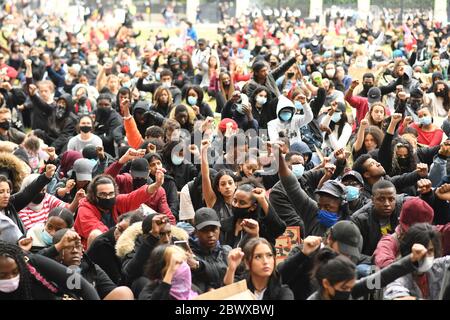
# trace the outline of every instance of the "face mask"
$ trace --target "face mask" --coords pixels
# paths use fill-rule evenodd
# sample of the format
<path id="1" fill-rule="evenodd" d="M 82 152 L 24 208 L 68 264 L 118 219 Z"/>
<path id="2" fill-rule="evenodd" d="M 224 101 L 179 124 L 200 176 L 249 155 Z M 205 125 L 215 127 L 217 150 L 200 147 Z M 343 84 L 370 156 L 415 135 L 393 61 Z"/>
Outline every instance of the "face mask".
<path id="1" fill-rule="evenodd" d="M 367 84 L 363 84 L 364 91 L 368 92 L 371 87 L 372 89 L 373 85 Z"/>
<path id="2" fill-rule="evenodd" d="M 256 102 L 261 105 L 263 105 L 267 102 L 267 98 L 262 96 L 257 96 L 256 98 Z"/>
<path id="3" fill-rule="evenodd" d="M 444 91 L 437 91 L 435 94 L 435 96 L 440 97 L 444 97 L 445 95 Z"/>
<path id="4" fill-rule="evenodd" d="M 115 197 L 108 199 L 99 198 L 97 197 L 98 206 L 103 209 L 107 210 L 111 210 L 114 206 L 116 201 L 116 198 Z"/>
<path id="5" fill-rule="evenodd" d="M 241 114 L 244 114 L 243 108 L 242 104 L 236 104 L 236 110 L 235 108 L 236 112 L 237 112 Z"/>
<path id="6" fill-rule="evenodd" d="M 330 69 L 325 71 L 326 73 L 329 78 L 333 78 L 335 74 L 335 69 Z"/>
<path id="7" fill-rule="evenodd" d="M 197 104 L 197 98 L 193 96 L 189 96 L 187 100 L 187 101 L 189 104 L 189 105 L 193 106 Z"/>
<path id="8" fill-rule="evenodd" d="M 109 116 L 112 110 L 111 108 L 98 108 L 96 112 L 99 119 L 100 118 L 105 118 Z"/>
<path id="9" fill-rule="evenodd" d="M 80 126 L 80 131 L 84 133 L 87 133 L 91 131 L 92 129 L 92 127 L 90 126 Z"/>
<path id="10" fill-rule="evenodd" d="M 225 87 L 229 87 L 231 83 L 232 82 L 227 81 L 225 82 L 223 82 L 223 86 Z"/>
<path id="11" fill-rule="evenodd" d="M 426 117 L 419 118 L 419 124 L 422 125 L 428 125 L 432 123 L 432 120 L 430 116 L 426 116 Z"/>
<path id="12" fill-rule="evenodd" d="M 38 193 L 32 200 L 31 202 L 35 204 L 40 204 L 43 200 L 45 196 L 45 193 Z"/>
<path id="13" fill-rule="evenodd" d="M 122 84 L 122 86 L 126 88 L 130 88 L 132 85 L 132 83 L 133 82 L 129 81 Z"/>
<path id="14" fill-rule="evenodd" d="M 292 171 L 294 175 L 298 178 L 302 177 L 303 174 L 305 169 L 303 164 L 294 164 L 296 165 L 292 165 Z"/>
<path id="15" fill-rule="evenodd" d="M 42 232 L 41 237 L 43 242 L 48 246 L 52 245 L 53 241 L 53 237 L 44 229 Z"/>
<path id="16" fill-rule="evenodd" d="M 58 120 L 62 119 L 63 118 L 65 113 L 65 109 L 60 107 L 58 107 L 56 111 L 56 114 L 55 115 Z"/>
<path id="17" fill-rule="evenodd" d="M 419 266 L 417 270 L 420 273 L 424 273 L 431 269 L 433 265 L 434 260 L 434 256 L 430 256 L 432 257 L 426 257 L 421 261 L 419 262 Z"/>
<path id="18" fill-rule="evenodd" d="M 181 65 L 188 65 L 188 61 L 184 60 L 182 60 L 180 61 Z"/>
<path id="19" fill-rule="evenodd" d="M 335 290 L 335 294 L 332 298 L 332 300 L 349 300 L 349 299 L 351 295 L 351 291 L 340 291 L 336 289 Z"/>
<path id="20" fill-rule="evenodd" d="M 289 72 L 288 74 L 287 72 L 287 77 L 290 78 L 291 78 L 295 75 L 294 74 L 293 72 Z"/>
<path id="21" fill-rule="evenodd" d="M 10 293 L 15 291 L 18 289 L 20 281 L 20 274 L 15 277 L 10 279 L 0 280 L 0 292 L 6 293 Z"/>
<path id="22" fill-rule="evenodd" d="M 331 118 L 331 122 L 332 121 L 335 123 L 339 122 L 341 120 L 342 114 L 341 112 L 334 112 L 334 113 Z"/>
<path id="23" fill-rule="evenodd" d="M 147 183 L 147 179 L 143 178 L 133 178 L 132 183 L 133 181 L 133 190 L 135 190 L 143 186 Z"/>
<path id="24" fill-rule="evenodd" d="M 299 111 L 303 110 L 303 106 L 301 102 L 299 101 L 294 101 L 294 105 L 297 111 Z"/>
<path id="25" fill-rule="evenodd" d="M 377 58 L 383 57 L 382 56 L 382 52 L 380 51 L 376 51 L 378 52 L 375 52 L 374 56 Z"/>
<path id="26" fill-rule="evenodd" d="M 252 217 L 252 213 L 247 210 L 251 207 L 244 208 L 240 208 L 233 206 L 232 208 L 233 216 L 237 219 L 247 219 Z"/>
<path id="27" fill-rule="evenodd" d="M 432 60 L 432 65 L 436 66 L 440 64 L 440 60 Z"/>
<path id="28" fill-rule="evenodd" d="M 166 88 L 170 88 L 171 86 L 171 82 L 169 81 L 164 82 L 162 83 L 162 87 Z"/>
<path id="29" fill-rule="evenodd" d="M 155 74 L 155 79 L 156 81 L 160 81 L 160 74 L 161 73 L 157 72 Z"/>
<path id="30" fill-rule="evenodd" d="M 10 128 L 10 122 L 8 121 L 4 121 L 6 122 L 1 122 L 0 124 L 0 128 L 5 130 L 9 130 Z"/>
<path id="31" fill-rule="evenodd" d="M 346 189 L 346 197 L 347 201 L 353 201 L 359 198 L 360 193 L 360 189 L 358 187 L 352 186 L 347 186 Z"/>
<path id="32" fill-rule="evenodd" d="M 98 64 L 98 60 L 94 59 L 92 59 L 88 61 L 88 64 L 91 66 L 97 66 Z"/>
<path id="33" fill-rule="evenodd" d="M 184 261 L 176 270 L 174 274 L 171 282 L 170 295 L 177 300 L 190 300 L 197 296 L 197 294 L 191 290 L 192 282 L 192 278 L 191 271 L 189 265 Z"/>
<path id="34" fill-rule="evenodd" d="M 401 166 L 399 167 L 407 167 L 409 164 L 409 159 L 407 158 L 398 158 L 397 160 L 399 165 Z"/>
<path id="35" fill-rule="evenodd" d="M 292 113 L 288 111 L 283 111 L 279 113 L 279 117 L 283 122 L 287 122 L 287 121 L 291 120 L 292 116 Z"/>
<path id="36" fill-rule="evenodd" d="M 176 155 L 172 155 L 171 157 L 172 163 L 176 166 L 181 165 L 183 162 L 184 158 Z"/>
<path id="37" fill-rule="evenodd" d="M 318 217 L 319 223 L 328 228 L 332 227 L 338 220 L 338 217 L 336 213 L 334 213 L 324 210 L 319 210 L 318 213 Z"/>

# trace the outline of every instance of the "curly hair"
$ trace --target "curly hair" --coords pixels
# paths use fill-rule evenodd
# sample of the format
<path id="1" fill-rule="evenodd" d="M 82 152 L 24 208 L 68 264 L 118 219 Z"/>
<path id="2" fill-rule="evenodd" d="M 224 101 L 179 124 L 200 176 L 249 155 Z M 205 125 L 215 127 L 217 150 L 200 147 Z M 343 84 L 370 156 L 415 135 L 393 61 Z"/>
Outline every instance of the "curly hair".
<path id="1" fill-rule="evenodd" d="M 0 168 L 4 168 L 10 172 L 10 176 L 9 179 L 12 183 L 12 187 L 11 193 L 15 193 L 19 191 L 23 180 L 27 174 L 26 168 L 26 164 L 21 161 L 18 157 L 9 153 L 4 152 L 0 152 Z"/>
<path id="2" fill-rule="evenodd" d="M 92 204 L 97 205 L 98 203 L 96 194 L 98 185 L 105 184 L 112 184 L 114 187 L 115 194 L 117 195 L 119 194 L 118 187 L 116 183 L 114 178 L 109 175 L 105 174 L 104 174 L 96 176 L 90 183 L 89 183 L 87 191 L 87 195 L 86 197 L 88 201 Z"/>

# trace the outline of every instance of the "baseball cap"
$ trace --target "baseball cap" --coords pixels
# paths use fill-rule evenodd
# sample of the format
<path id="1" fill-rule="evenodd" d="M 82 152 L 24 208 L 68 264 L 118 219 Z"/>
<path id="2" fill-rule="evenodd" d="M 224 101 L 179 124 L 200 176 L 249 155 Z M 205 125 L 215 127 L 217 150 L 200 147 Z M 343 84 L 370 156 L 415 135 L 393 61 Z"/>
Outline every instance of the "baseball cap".
<path id="1" fill-rule="evenodd" d="M 5 241 L 11 243 L 16 243 L 23 235 L 22 233 L 15 223 L 8 217 L 6 215 L 0 214 L 0 240 Z"/>
<path id="2" fill-rule="evenodd" d="M 174 57 L 173 57 L 169 59 L 169 65 L 172 66 L 178 64 L 180 64 L 180 62 L 178 58 Z"/>
<path id="3" fill-rule="evenodd" d="M 223 133 L 225 133 L 227 126 L 228 123 L 232 123 L 232 129 L 235 130 L 238 128 L 237 122 L 232 119 L 228 118 L 223 118 L 225 119 L 221 120 L 218 126 L 219 130 Z"/>
<path id="4" fill-rule="evenodd" d="M 76 174 L 76 179 L 79 181 L 91 181 L 92 179 L 92 171 L 95 165 L 91 160 L 83 158 L 76 160 L 73 165 L 73 169 Z"/>
<path id="5" fill-rule="evenodd" d="M 347 172 L 342 176 L 341 182 L 342 181 L 349 177 L 354 177 L 360 184 L 364 186 L 364 181 L 360 173 L 353 170 L 351 170 Z"/>
<path id="6" fill-rule="evenodd" d="M 196 230 L 200 230 L 206 227 L 211 225 L 221 227 L 221 224 L 218 216 L 215 210 L 210 208 L 199 208 L 195 213 L 194 222 L 194 226 Z"/>
<path id="7" fill-rule="evenodd" d="M 367 95 L 369 104 L 370 104 L 381 101 L 381 92 L 379 88 L 377 87 L 373 87 L 371 88 L 370 88 Z"/>
<path id="8" fill-rule="evenodd" d="M 345 186 L 341 183 L 337 181 L 333 180 L 330 180 L 325 182 L 320 190 L 315 191 L 316 194 L 323 194 L 330 195 L 339 199 L 343 199 L 346 193 L 345 188 Z"/>
<path id="9" fill-rule="evenodd" d="M 134 159 L 131 164 L 130 172 L 133 178 L 148 178 L 149 174 L 148 167 L 148 162 L 146 159 L 142 158 L 137 158 L 139 159 Z"/>
<path id="10" fill-rule="evenodd" d="M 201 37 L 198 41 L 199 46 L 201 44 L 206 44 L 206 40 L 202 38 Z"/>
<path id="11" fill-rule="evenodd" d="M 355 257 L 359 257 L 362 245 L 362 237 L 359 229 L 356 224 L 351 221 L 340 221 L 331 227 L 330 232 L 330 236 L 332 240 L 338 243 L 340 253 L 349 256 Z"/>
<path id="12" fill-rule="evenodd" d="M 421 199 L 416 197 L 412 197 L 406 199 L 403 204 L 400 214 L 399 221 L 400 226 L 403 232 L 406 232 L 410 226 L 416 223 L 432 223 L 434 216 L 434 212 L 432 208 L 428 203 Z"/>
<path id="13" fill-rule="evenodd" d="M 97 159 L 98 156 L 97 155 L 96 146 L 92 144 L 87 144 L 82 150 L 82 152 L 83 158 L 90 159 Z"/>

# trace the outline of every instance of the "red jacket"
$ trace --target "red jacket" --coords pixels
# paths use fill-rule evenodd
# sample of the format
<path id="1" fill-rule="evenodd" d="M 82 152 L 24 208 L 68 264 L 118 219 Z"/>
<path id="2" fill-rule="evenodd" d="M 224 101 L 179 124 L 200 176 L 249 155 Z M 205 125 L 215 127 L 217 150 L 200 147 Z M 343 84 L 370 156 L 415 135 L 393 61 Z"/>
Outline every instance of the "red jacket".
<path id="1" fill-rule="evenodd" d="M 435 131 L 427 132 L 423 131 L 421 127 L 416 123 L 411 123 L 409 126 L 417 130 L 418 135 L 417 142 L 420 144 L 425 145 L 431 147 L 433 147 L 441 144 L 443 136 L 443 130 L 442 130 L 438 128 L 437 127 Z M 404 129 L 403 122 L 402 122 L 398 130 L 398 134 L 403 134 Z"/>
<path id="2" fill-rule="evenodd" d="M 119 174 L 120 170 L 121 170 L 123 165 L 116 161 L 105 170 L 105 174 L 108 174 L 115 178 L 115 180 L 119 188 L 119 194 L 127 194 L 133 192 L 133 178 L 129 173 Z M 176 225 L 176 219 L 172 213 L 168 205 L 167 201 L 166 192 L 161 186 L 156 193 L 152 198 L 144 203 L 154 210 L 159 213 L 164 214 L 169 218 L 171 224 Z"/>
<path id="3" fill-rule="evenodd" d="M 12 67 L 5 63 L 1 65 L 0 66 L 0 70 L 2 70 L 7 69 L 4 71 L 7 76 L 11 79 L 16 79 L 18 74 L 17 70 L 16 70 Z"/>
<path id="4" fill-rule="evenodd" d="M 347 97 L 346 100 L 350 105 L 352 107 L 356 109 L 356 120 L 353 124 L 353 129 L 352 127 L 353 132 L 355 132 L 357 128 L 357 124 L 358 124 L 364 119 L 366 115 L 369 110 L 368 98 L 364 97 L 356 96 L 350 96 L 352 97 Z M 385 107 L 385 112 L 386 116 L 390 115 L 390 111 L 389 109 Z"/>
<path id="5" fill-rule="evenodd" d="M 397 234 L 398 234 L 400 229 L 398 225 L 395 233 L 390 235 L 383 236 L 378 243 L 377 247 L 373 254 L 374 260 L 375 265 L 380 268 L 385 268 L 396 260 L 398 255 L 400 255 L 400 251 L 399 242 Z M 441 233 L 442 238 L 442 250 L 443 256 L 450 254 L 450 222 L 445 225 L 440 225 L 434 226 L 435 230 Z"/>
<path id="6" fill-rule="evenodd" d="M 109 229 L 101 220 L 101 214 L 98 208 L 92 204 L 85 198 L 79 201 L 78 211 L 74 226 L 75 230 L 80 236 L 84 247 L 86 248 L 87 240 L 91 232 L 96 229 L 105 232 Z M 138 209 L 141 204 L 150 201 L 160 193 L 156 192 L 150 195 L 147 191 L 148 186 L 146 185 L 128 194 L 121 194 L 116 197 L 116 203 L 113 209 L 112 215 L 114 222 L 117 222 L 119 216 L 128 212 Z"/>

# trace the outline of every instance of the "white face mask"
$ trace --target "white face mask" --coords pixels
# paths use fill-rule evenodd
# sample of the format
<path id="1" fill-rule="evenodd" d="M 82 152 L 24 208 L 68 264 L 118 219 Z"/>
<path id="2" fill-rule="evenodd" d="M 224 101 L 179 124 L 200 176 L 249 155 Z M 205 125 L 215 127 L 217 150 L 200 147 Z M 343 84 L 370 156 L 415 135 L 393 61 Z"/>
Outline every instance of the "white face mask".
<path id="1" fill-rule="evenodd" d="M 20 280 L 20 274 L 19 274 L 15 277 L 10 279 L 0 280 L 0 292 L 9 293 L 16 291 L 18 289 Z"/>
<path id="2" fill-rule="evenodd" d="M 336 70 L 334 69 L 329 69 L 325 71 L 328 77 L 333 78 L 335 76 Z"/>
<path id="3" fill-rule="evenodd" d="M 428 256 L 423 259 L 423 260 L 419 262 L 419 266 L 417 270 L 420 273 L 424 273 L 431 269 L 433 265 L 434 260 L 434 256 L 430 256 L 429 258 Z"/>

